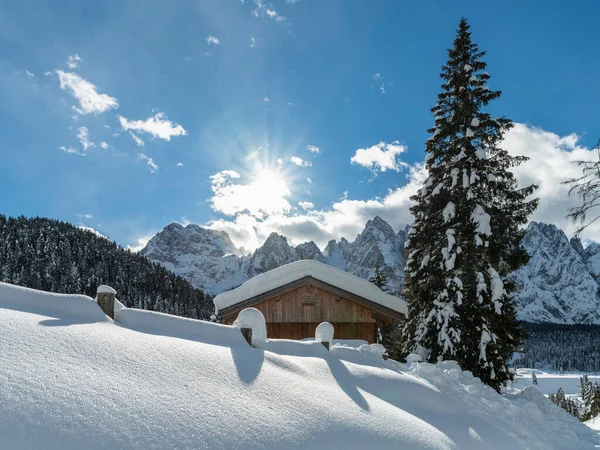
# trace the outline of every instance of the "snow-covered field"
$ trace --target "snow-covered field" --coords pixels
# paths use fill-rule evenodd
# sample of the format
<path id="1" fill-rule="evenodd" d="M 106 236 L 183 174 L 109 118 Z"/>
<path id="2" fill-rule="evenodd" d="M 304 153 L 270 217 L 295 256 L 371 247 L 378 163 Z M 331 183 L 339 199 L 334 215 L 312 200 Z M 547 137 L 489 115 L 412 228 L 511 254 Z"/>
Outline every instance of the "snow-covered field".
<path id="1" fill-rule="evenodd" d="M 89 297 L 52 295 L 0 283 L 0 449 L 187 449 L 191 448 L 224 449 L 364 448 L 441 449 L 588 449 L 600 444 L 599 433 L 585 426 L 551 403 L 537 390 L 529 388 L 502 397 L 450 362 L 435 365 L 414 363 L 407 365 L 381 359 L 375 352 L 334 345 L 329 353 L 317 341 L 268 341 L 264 349 L 250 348 L 236 328 L 137 310 L 118 309 L 114 324 Z"/>
<path id="2" fill-rule="evenodd" d="M 518 389 L 523 389 L 529 386 L 534 387 L 544 394 L 555 394 L 561 386 L 565 394 L 575 395 L 580 393 L 580 378 L 584 373 L 567 373 L 561 374 L 543 371 L 536 369 L 517 369 L 517 375 L 514 387 Z M 600 375 L 587 375 L 591 381 L 596 381 L 600 382 Z M 532 372 L 536 374 L 537 380 L 537 385 L 533 384 L 532 376 Z"/>

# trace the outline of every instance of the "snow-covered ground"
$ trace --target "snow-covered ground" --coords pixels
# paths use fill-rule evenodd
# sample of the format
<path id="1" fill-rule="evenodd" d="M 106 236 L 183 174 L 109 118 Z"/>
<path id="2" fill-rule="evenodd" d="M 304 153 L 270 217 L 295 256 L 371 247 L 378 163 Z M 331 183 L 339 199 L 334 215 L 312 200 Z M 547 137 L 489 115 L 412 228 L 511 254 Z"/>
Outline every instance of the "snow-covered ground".
<path id="1" fill-rule="evenodd" d="M 591 419 L 584 423 L 589 427 L 592 428 L 592 429 L 600 431 L 600 416 L 598 416 L 596 417 Z"/>
<path id="2" fill-rule="evenodd" d="M 317 341 L 267 341 L 262 349 L 250 348 L 237 328 L 130 309 L 117 309 L 115 322 L 107 318 L 90 297 L 51 295 L 0 283 L 0 449 L 187 449 L 191 448 L 224 449 L 364 448 L 443 449 L 589 449 L 600 443 L 598 432 L 588 428 L 551 403 L 538 390 L 529 388 L 502 397 L 449 361 L 435 365 L 387 361 L 365 348 L 334 345 L 329 353 Z"/>
<path id="3" fill-rule="evenodd" d="M 536 388 L 545 395 L 551 394 L 555 394 L 561 386 L 565 394 L 573 395 L 580 394 L 581 389 L 580 384 L 580 378 L 584 373 L 566 373 L 562 374 L 547 372 L 536 369 L 516 369 L 517 375 L 514 387 L 518 389 L 523 389 L 529 386 Z M 596 381 L 600 382 L 600 375 L 587 375 L 591 381 Z M 532 372 L 536 374 L 537 380 L 537 385 L 533 384 Z"/>

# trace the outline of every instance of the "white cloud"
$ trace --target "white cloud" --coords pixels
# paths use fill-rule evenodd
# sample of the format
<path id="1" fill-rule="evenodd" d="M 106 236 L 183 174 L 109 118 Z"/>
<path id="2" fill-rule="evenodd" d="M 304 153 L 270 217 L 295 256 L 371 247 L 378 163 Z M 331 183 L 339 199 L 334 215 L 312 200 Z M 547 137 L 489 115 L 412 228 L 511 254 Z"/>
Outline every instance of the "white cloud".
<path id="1" fill-rule="evenodd" d="M 372 78 L 374 79 L 372 80 L 379 80 L 383 79 L 383 75 L 382 77 L 381 73 L 375 73 Z"/>
<path id="2" fill-rule="evenodd" d="M 386 91 L 384 83 L 382 83 L 379 89 L 381 94 L 384 94 L 388 92 Z"/>
<path id="3" fill-rule="evenodd" d="M 212 35 L 210 35 L 205 38 L 205 39 L 208 45 L 212 45 L 216 46 L 220 44 L 220 42 L 218 38 Z"/>
<path id="4" fill-rule="evenodd" d="M 102 140 L 99 144 L 99 146 L 103 149 L 107 149 L 111 146 L 109 144 L 103 141 Z"/>
<path id="5" fill-rule="evenodd" d="M 256 38 L 252 36 L 250 36 L 250 47 L 251 49 L 255 48 L 256 44 Z"/>
<path id="6" fill-rule="evenodd" d="M 133 132 L 129 132 L 129 133 L 131 137 L 134 141 L 137 147 L 142 147 L 145 145 L 145 142 L 135 134 Z"/>
<path id="7" fill-rule="evenodd" d="M 568 179 L 580 176 L 582 170 L 573 163 L 578 160 L 597 160 L 597 154 L 595 150 L 583 147 L 578 144 L 579 137 L 574 134 L 563 136 L 534 127 L 521 124 L 516 124 L 514 128 L 506 133 L 503 147 L 513 155 L 519 155 L 528 156 L 530 160 L 513 169 L 521 187 L 534 183 L 540 187 L 533 196 L 541 199 L 538 209 L 531 215 L 531 220 L 553 223 L 563 230 L 570 236 L 574 233 L 578 226 L 567 219 L 568 209 L 581 204 L 580 199 L 576 196 L 568 196 L 569 186 L 560 183 Z M 582 234 L 583 238 L 597 240 L 600 235 L 600 224 L 593 224 Z"/>
<path id="8" fill-rule="evenodd" d="M 301 201 L 297 203 L 302 209 L 306 210 L 310 210 L 314 208 L 314 203 L 306 201 Z"/>
<path id="9" fill-rule="evenodd" d="M 149 166 L 150 170 L 150 171 L 153 175 L 159 168 L 158 165 L 154 163 L 153 159 L 142 153 L 138 153 L 138 158 L 145 161 L 148 166 Z"/>
<path id="10" fill-rule="evenodd" d="M 303 159 L 296 156 L 292 156 L 289 161 L 296 165 L 302 167 L 308 167 L 312 166 L 312 162 L 304 160 Z"/>
<path id="11" fill-rule="evenodd" d="M 177 165 L 177 167 L 183 167 L 184 164 L 180 162 L 178 162 Z"/>
<path id="12" fill-rule="evenodd" d="M 266 9 L 265 12 L 267 16 L 278 21 L 282 21 L 286 19 L 285 18 L 281 16 L 274 10 L 270 9 Z"/>
<path id="13" fill-rule="evenodd" d="M 270 98 L 268 97 L 264 97 L 264 102 L 269 102 L 270 100 Z"/>
<path id="14" fill-rule="evenodd" d="M 79 128 L 78 127 L 78 132 L 77 137 L 80 142 L 82 146 L 84 151 L 88 151 L 86 150 L 91 147 L 95 147 L 95 143 L 89 140 L 88 129 L 87 127 L 83 126 Z"/>
<path id="15" fill-rule="evenodd" d="M 158 113 L 144 121 L 140 120 L 135 120 L 131 121 L 121 116 L 117 116 L 119 120 L 123 130 L 143 132 L 150 134 L 154 137 L 157 137 L 169 141 L 174 136 L 186 135 L 187 133 L 185 129 L 180 125 L 169 121 L 164 115 L 164 113 Z"/>
<path id="16" fill-rule="evenodd" d="M 90 219 L 94 218 L 92 214 L 78 214 L 77 216 L 81 218 Z"/>
<path id="17" fill-rule="evenodd" d="M 272 231 L 286 235 L 294 246 L 312 239 L 322 250 L 329 240 L 344 237 L 351 240 L 362 231 L 367 220 L 379 215 L 397 230 L 413 220 L 409 210 L 410 198 L 421 186 L 425 178 L 424 165 L 418 164 L 410 168 L 407 184 L 394 190 L 389 190 L 385 197 L 366 200 L 350 200 L 346 195 L 329 208 L 318 211 L 310 210 L 299 214 L 289 215 L 290 209 L 283 209 L 269 214 L 253 215 L 243 211 L 242 207 L 235 210 L 236 215 L 233 220 L 221 219 L 207 223 L 212 228 L 227 231 L 235 244 L 251 250 L 261 245 Z M 305 202 L 306 207 L 311 202 Z"/>
<path id="18" fill-rule="evenodd" d="M 210 200 L 212 210 L 231 216 L 244 212 L 253 217 L 261 218 L 274 214 L 284 214 L 289 212 L 291 207 L 286 198 L 290 196 L 290 192 L 287 183 L 275 173 L 267 173 L 257 174 L 251 182 L 244 184 L 239 182 L 241 176 L 233 170 L 225 170 L 215 174 L 210 177 L 213 196 Z"/>
<path id="19" fill-rule="evenodd" d="M 30 77 L 34 77 L 35 76 L 34 73 L 30 72 L 29 70 L 25 69 L 25 73 Z"/>
<path id="20" fill-rule="evenodd" d="M 307 148 L 308 151 L 312 153 L 319 154 L 321 153 L 321 149 L 318 147 L 314 145 L 308 145 Z"/>
<path id="21" fill-rule="evenodd" d="M 66 64 L 70 69 L 74 69 L 79 67 L 79 63 L 81 62 L 81 58 L 78 54 L 74 54 L 69 56 Z"/>
<path id="22" fill-rule="evenodd" d="M 61 90 L 69 90 L 73 96 L 79 101 L 79 108 L 73 105 L 73 109 L 81 115 L 102 113 L 109 110 L 118 108 L 119 104 L 116 98 L 108 96 L 107 94 L 99 94 L 96 89 L 96 86 L 81 77 L 78 74 L 56 70 L 55 72 L 58 76 Z"/>
<path id="23" fill-rule="evenodd" d="M 236 245 L 251 249 L 261 245 L 272 231 L 286 235 L 294 246 L 311 239 L 322 249 L 330 239 L 338 239 L 343 236 L 352 241 L 362 230 L 367 220 L 379 215 L 397 230 L 413 221 L 409 208 L 412 204 L 410 197 L 420 189 L 427 175 L 424 164 L 415 164 L 409 168 L 406 185 L 388 191 L 384 196 L 364 200 L 348 198 L 347 193 L 330 207 L 316 211 L 311 209 L 291 216 L 289 208 L 260 216 L 250 214 L 243 210 L 243 204 L 229 212 L 236 216 L 231 220 L 221 219 L 207 223 L 212 228 L 227 231 Z M 541 129 L 517 123 L 506 135 L 503 145 L 511 154 L 529 156 L 531 160 L 514 169 L 521 187 L 536 182 L 540 187 L 534 196 L 540 198 L 540 205 L 530 219 L 555 224 L 571 236 L 577 227 L 566 219 L 568 208 L 579 204 L 578 197 L 568 197 L 568 186 L 562 185 L 562 181 L 580 175 L 580 169 L 573 162 L 577 160 L 596 160 L 597 156 L 594 150 L 580 146 L 576 135 L 561 136 Z M 582 234 L 583 239 L 597 240 L 600 235 L 600 224 L 594 224 Z"/>
<path id="24" fill-rule="evenodd" d="M 264 0 L 254 0 L 255 8 L 252 12 L 253 17 L 267 17 L 276 21 L 277 22 L 284 22 L 286 19 L 273 9 L 272 5 L 265 3 Z"/>
<path id="25" fill-rule="evenodd" d="M 307 177 L 306 180 L 309 184 L 313 184 L 313 183 L 312 179 Z"/>
<path id="26" fill-rule="evenodd" d="M 76 154 L 81 156 L 85 156 L 85 154 L 80 152 L 79 150 L 69 146 L 65 147 L 66 146 L 60 146 L 59 149 L 64 152 L 70 154 Z"/>
<path id="27" fill-rule="evenodd" d="M 134 252 L 138 252 L 144 248 L 152 237 L 155 235 L 153 234 L 149 235 L 145 235 L 136 239 L 134 245 L 127 245 L 128 249 Z"/>
<path id="28" fill-rule="evenodd" d="M 399 155 L 407 150 L 406 146 L 402 145 L 397 141 L 390 143 L 381 142 L 369 148 L 356 150 L 355 154 L 351 159 L 351 163 L 362 166 L 370 170 L 374 173 L 392 170 L 398 172 L 408 165 L 400 161 Z"/>

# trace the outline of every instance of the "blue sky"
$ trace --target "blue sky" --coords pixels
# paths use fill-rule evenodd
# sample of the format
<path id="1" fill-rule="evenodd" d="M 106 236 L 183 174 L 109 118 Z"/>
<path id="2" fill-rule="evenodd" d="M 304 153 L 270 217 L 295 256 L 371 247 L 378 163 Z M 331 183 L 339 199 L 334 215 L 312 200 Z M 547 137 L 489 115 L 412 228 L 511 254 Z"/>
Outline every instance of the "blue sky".
<path id="1" fill-rule="evenodd" d="M 422 183 L 425 133 L 434 121 L 429 111 L 440 89 L 439 73 L 462 15 L 468 17 L 475 41 L 486 51 L 491 88 L 503 90 L 503 96 L 490 107 L 492 113 L 509 117 L 519 124 L 506 138 L 507 149 L 533 158 L 517 174 L 522 182 L 539 182 L 542 204 L 533 219 L 551 221 L 572 232 L 564 216 L 572 202 L 559 182 L 578 173 L 571 163 L 574 159 L 593 157 L 592 148 L 600 135 L 597 107 L 600 96 L 597 19 L 600 9 L 596 2 L 578 2 L 576 7 L 560 2 L 462 2 L 458 5 L 447 2 L 267 0 L 83 2 L 69 1 L 19 1 L 0 3 L 0 214 L 53 217 L 94 229 L 123 245 L 138 246 L 170 222 L 197 223 L 228 231 L 236 244 L 252 249 L 272 231 L 284 233 L 296 244 L 312 238 L 322 247 L 330 238 L 352 237 L 377 213 L 397 228 L 410 221 L 408 196 Z M 595 239 L 600 230 L 592 228 L 586 237 Z"/>

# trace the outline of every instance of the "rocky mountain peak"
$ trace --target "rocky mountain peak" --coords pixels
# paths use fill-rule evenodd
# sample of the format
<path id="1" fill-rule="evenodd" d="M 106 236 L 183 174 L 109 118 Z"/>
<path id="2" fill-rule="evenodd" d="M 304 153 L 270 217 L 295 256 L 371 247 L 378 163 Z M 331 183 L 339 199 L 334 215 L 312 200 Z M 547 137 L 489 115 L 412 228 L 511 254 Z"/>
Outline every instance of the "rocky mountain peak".
<path id="1" fill-rule="evenodd" d="M 295 247 L 295 250 L 299 260 L 315 260 L 320 262 L 324 262 L 324 257 L 322 253 L 318 247 L 313 241 L 310 241 L 299 245 Z"/>
<path id="2" fill-rule="evenodd" d="M 298 260 L 298 257 L 295 251 L 288 243 L 286 237 L 273 232 L 268 237 L 262 247 L 258 248 L 250 258 L 250 262 L 247 271 L 248 278 L 259 274 Z"/>
<path id="3" fill-rule="evenodd" d="M 181 255 L 186 255 L 203 256 L 208 255 L 217 257 L 221 257 L 230 254 L 238 254 L 239 251 L 225 232 L 200 227 L 197 225 L 191 224 L 184 227 L 176 222 L 168 225 L 151 239 L 141 253 L 151 259 L 164 260 L 174 263 L 177 258 Z"/>
<path id="4" fill-rule="evenodd" d="M 578 238 L 574 237 L 569 241 L 571 245 L 579 254 L 583 254 L 584 250 L 581 240 Z"/>
<path id="5" fill-rule="evenodd" d="M 522 243 L 530 257 L 528 264 L 512 273 L 511 277 L 518 287 L 515 297 L 517 304 L 518 315 L 521 320 L 564 323 L 596 323 L 600 321 L 598 290 L 598 284 L 592 274 L 589 261 L 584 258 L 581 243 L 570 241 L 564 232 L 554 225 L 537 222 L 532 222 L 528 227 Z"/>

